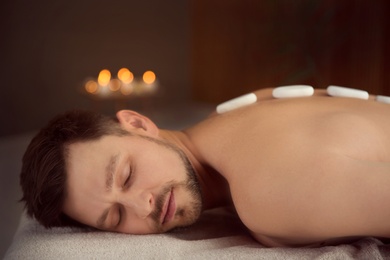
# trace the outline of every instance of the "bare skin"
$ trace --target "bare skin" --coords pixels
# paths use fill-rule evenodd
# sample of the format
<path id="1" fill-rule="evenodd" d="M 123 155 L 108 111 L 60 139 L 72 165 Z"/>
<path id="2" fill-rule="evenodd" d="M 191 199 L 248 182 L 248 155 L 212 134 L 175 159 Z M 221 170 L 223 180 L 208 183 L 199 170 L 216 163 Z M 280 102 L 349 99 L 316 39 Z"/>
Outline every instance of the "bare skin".
<path id="1" fill-rule="evenodd" d="M 225 177 L 229 184 L 234 204 L 240 218 L 259 242 L 269 246 L 298 246 L 331 242 L 350 237 L 367 236 L 390 237 L 390 207 L 388 203 L 390 199 L 390 106 L 373 101 L 328 97 L 321 91 L 317 92 L 315 97 L 280 100 L 269 99 L 270 90 L 256 92 L 263 100 L 254 105 L 211 118 L 186 131 L 189 138 L 201 155 L 204 164 L 209 164 Z"/>
<path id="2" fill-rule="evenodd" d="M 390 105 L 372 101 L 328 97 L 323 90 L 316 91 L 315 97 L 274 100 L 271 96 L 271 88 L 255 92 L 260 102 L 220 115 L 214 115 L 194 126 L 183 131 L 173 131 L 161 130 L 145 117 L 131 112 L 119 112 L 117 116 L 122 126 L 127 130 L 173 144 L 184 152 L 193 166 L 202 191 L 203 199 L 203 210 L 233 203 L 238 215 L 257 241 L 267 246 L 300 246 L 328 244 L 355 237 L 367 236 L 390 237 L 390 205 L 390 136 Z M 135 233 L 129 223 L 137 222 L 137 234 L 154 233 L 153 222 L 141 207 L 143 202 L 148 203 L 148 212 L 152 212 L 155 204 L 151 204 L 161 192 L 161 188 L 170 183 L 181 183 L 186 179 L 181 161 L 174 154 L 141 139 L 131 137 L 126 139 L 96 142 L 85 145 L 76 144 L 70 147 L 68 188 L 70 192 L 69 197 L 65 202 L 64 212 L 77 220 L 92 226 L 103 209 L 112 207 L 107 219 L 118 219 L 116 207 L 123 207 L 126 213 L 124 223 L 115 229 L 105 227 L 104 230 Z M 160 161 L 147 163 L 147 158 L 133 159 L 139 166 L 134 178 L 133 188 L 122 190 L 119 178 L 111 193 L 105 192 L 103 166 L 95 169 L 91 162 L 88 166 L 84 162 L 92 157 L 92 152 L 97 150 L 96 160 L 108 161 L 107 157 L 114 153 L 126 154 L 130 158 L 135 158 L 130 147 L 140 145 L 135 156 L 142 152 L 142 147 L 154 147 L 149 153 L 152 158 L 158 152 L 167 158 Z M 173 186 L 172 191 L 178 208 L 191 209 L 189 202 L 194 200 L 183 186 Z M 160 227 L 163 232 L 179 224 L 186 223 L 184 214 L 173 217 Z M 81 211 L 91 202 L 91 198 L 95 198 L 93 210 Z M 129 203 L 129 197 L 140 204 Z M 164 213 L 159 212 L 160 220 L 164 219 Z M 91 191 L 88 196 L 80 190 Z M 156 170 L 167 174 L 163 175 L 156 174 Z M 165 195 L 165 208 L 169 206 Z M 143 194 L 144 201 L 136 194 Z M 75 160 L 84 156 L 85 160 Z M 115 147 L 122 147 L 120 151 Z"/>

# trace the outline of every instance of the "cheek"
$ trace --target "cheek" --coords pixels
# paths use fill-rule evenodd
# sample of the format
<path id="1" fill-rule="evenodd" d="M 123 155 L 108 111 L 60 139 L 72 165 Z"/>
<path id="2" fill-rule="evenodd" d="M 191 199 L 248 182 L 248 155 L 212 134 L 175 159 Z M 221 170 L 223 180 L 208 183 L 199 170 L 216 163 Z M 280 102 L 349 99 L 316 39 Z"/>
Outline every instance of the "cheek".
<path id="1" fill-rule="evenodd" d="M 143 178 L 146 180 L 153 182 L 154 181 L 159 181 L 168 179 L 177 178 L 178 172 L 180 168 L 180 166 L 178 163 L 171 160 L 169 161 L 165 161 L 157 160 L 149 163 L 145 163 L 141 173 Z"/>
<path id="2" fill-rule="evenodd" d="M 148 219 L 144 220 L 140 220 L 139 218 L 134 218 L 132 217 L 130 215 L 126 221 L 126 224 L 121 227 L 118 231 L 118 232 L 123 233 L 138 235 L 147 234 L 153 234 L 157 232 L 153 227 L 153 223 Z"/>
<path id="3" fill-rule="evenodd" d="M 139 156 L 135 167 L 138 175 L 143 177 L 148 183 L 155 182 L 163 182 L 175 180 L 182 180 L 186 177 L 185 168 L 180 158 L 177 154 L 170 150 L 165 150 L 159 146 L 157 150 L 155 146 L 154 148 L 149 149 L 154 152 L 145 153 Z"/>

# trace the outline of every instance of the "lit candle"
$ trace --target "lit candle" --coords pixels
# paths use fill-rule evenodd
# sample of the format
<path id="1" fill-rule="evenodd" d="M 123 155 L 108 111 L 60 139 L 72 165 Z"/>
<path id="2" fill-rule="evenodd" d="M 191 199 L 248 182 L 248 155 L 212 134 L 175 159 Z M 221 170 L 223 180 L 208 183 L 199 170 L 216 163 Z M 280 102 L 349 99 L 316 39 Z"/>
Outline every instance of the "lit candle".
<path id="1" fill-rule="evenodd" d="M 109 91 L 107 87 L 108 84 L 110 83 L 111 75 L 110 71 L 106 69 L 102 69 L 104 70 L 101 70 L 98 76 L 98 83 L 100 87 L 100 94 L 103 95 L 108 95 Z"/>
<path id="2" fill-rule="evenodd" d="M 134 88 L 133 83 L 134 77 L 133 73 L 128 69 L 126 68 L 122 68 L 118 71 L 117 76 L 118 78 L 121 82 L 121 88 L 120 90 L 122 94 L 126 96 L 131 94 L 133 92 Z"/>
<path id="3" fill-rule="evenodd" d="M 127 84 L 129 84 L 133 81 L 134 77 L 133 73 L 131 72 L 126 68 L 123 68 L 119 70 L 117 75 L 119 80 L 121 80 L 123 83 Z"/>
<path id="4" fill-rule="evenodd" d="M 122 84 L 120 80 L 116 79 L 112 79 L 109 84 L 109 89 L 113 92 L 114 92 L 118 91 L 121 87 Z"/>
<path id="5" fill-rule="evenodd" d="M 143 86 L 145 91 L 148 92 L 154 92 L 156 89 L 158 84 L 157 84 L 156 80 L 156 76 L 154 72 L 149 70 L 150 71 L 146 71 L 143 75 L 143 82 L 144 82 Z"/>
<path id="6" fill-rule="evenodd" d="M 85 85 L 85 89 L 87 92 L 88 93 L 93 94 L 97 94 L 98 89 L 98 85 L 96 81 L 92 80 L 88 80 L 90 81 L 87 81 Z"/>

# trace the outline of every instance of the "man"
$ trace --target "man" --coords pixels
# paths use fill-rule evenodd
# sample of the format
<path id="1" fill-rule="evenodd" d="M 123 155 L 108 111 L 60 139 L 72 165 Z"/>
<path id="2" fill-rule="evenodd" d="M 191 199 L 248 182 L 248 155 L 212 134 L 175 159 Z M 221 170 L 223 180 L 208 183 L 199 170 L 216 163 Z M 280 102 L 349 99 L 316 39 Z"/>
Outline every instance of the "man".
<path id="1" fill-rule="evenodd" d="M 203 210 L 222 206 L 233 205 L 239 217 L 257 241 L 267 246 L 315 246 L 341 242 L 364 236 L 390 237 L 390 105 L 370 100 L 330 97 L 322 90 L 317 90 L 313 97 L 275 99 L 271 97 L 271 88 L 255 92 L 259 102 L 220 115 L 214 114 L 198 124 L 182 131 L 161 130 L 149 119 L 133 111 L 124 110 L 117 113 L 117 122 L 95 114 L 73 112 L 57 117 L 32 140 L 23 159 L 21 183 L 28 213 L 47 227 L 80 224 L 103 230 L 135 234 L 158 233 L 194 223 Z"/>

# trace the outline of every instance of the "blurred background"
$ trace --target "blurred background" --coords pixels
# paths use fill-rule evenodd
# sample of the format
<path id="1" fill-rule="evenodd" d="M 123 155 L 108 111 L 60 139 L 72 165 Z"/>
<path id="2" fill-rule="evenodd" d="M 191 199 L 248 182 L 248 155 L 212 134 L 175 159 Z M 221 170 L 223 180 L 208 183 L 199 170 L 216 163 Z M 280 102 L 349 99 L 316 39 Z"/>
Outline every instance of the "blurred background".
<path id="1" fill-rule="evenodd" d="M 1 32 L 0 49 L 0 127 L 1 225 L 0 258 L 9 245 L 18 223 L 22 207 L 16 202 L 20 197 L 18 178 L 21 157 L 32 135 L 52 117 L 60 112 L 77 108 L 93 110 L 113 115 L 117 109 L 126 108 L 134 109 L 149 116 L 162 128 L 183 128 L 205 117 L 218 103 L 256 89 L 291 84 L 309 84 L 317 88 L 325 88 L 331 84 L 366 90 L 373 94 L 390 95 L 390 39 L 389 2 L 385 0 L 293 0 L 151 0 L 139 1 L 123 0 L 101 1 L 48 0 L 38 1 L 16 0 L 2 0 L 0 4 L 0 28 Z M 97 81 L 100 72 L 105 69 L 111 72 L 111 79 L 117 79 L 117 72 L 122 68 L 127 68 L 133 74 L 132 90 L 124 94 L 117 88 L 105 86 L 106 92 L 99 90 L 87 92 L 84 86 L 88 80 Z M 152 71 L 156 77 L 152 91 L 143 94 L 139 86 L 151 87 L 141 80 L 145 71 Z"/>

